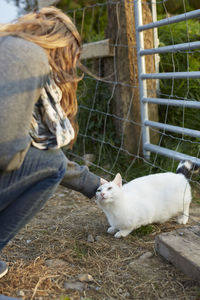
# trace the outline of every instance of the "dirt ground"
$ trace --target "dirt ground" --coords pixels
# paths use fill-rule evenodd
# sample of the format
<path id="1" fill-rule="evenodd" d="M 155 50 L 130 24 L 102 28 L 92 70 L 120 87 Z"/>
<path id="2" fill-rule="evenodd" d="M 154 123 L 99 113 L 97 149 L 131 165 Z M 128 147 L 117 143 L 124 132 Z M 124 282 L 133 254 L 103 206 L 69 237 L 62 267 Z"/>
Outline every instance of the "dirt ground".
<path id="1" fill-rule="evenodd" d="M 140 232 L 134 233 L 123 239 L 116 239 L 106 233 L 108 224 L 103 212 L 98 208 L 94 200 L 89 200 L 79 193 L 72 191 L 60 186 L 55 195 L 46 204 L 43 208 L 32 220 L 4 249 L 1 254 L 1 259 L 7 261 L 10 270 L 0 281 L 0 294 L 16 297 L 26 300 L 44 300 L 48 299 L 67 300 L 85 299 L 89 300 L 138 299 L 200 299 L 200 284 L 187 277 L 157 254 L 154 249 L 154 240 L 156 235 L 165 231 L 170 231 L 181 227 L 173 220 L 161 225 L 152 225 L 150 232 Z M 188 225 L 194 224 L 200 220 L 199 203 L 193 202 L 191 212 L 192 217 Z"/>

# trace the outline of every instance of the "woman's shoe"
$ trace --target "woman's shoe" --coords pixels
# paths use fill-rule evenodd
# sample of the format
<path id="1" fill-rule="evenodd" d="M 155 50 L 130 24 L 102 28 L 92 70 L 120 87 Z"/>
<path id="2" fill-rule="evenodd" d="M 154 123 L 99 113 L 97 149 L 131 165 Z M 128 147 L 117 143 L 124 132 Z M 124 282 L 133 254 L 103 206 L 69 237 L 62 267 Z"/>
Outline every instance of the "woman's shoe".
<path id="1" fill-rule="evenodd" d="M 6 276 L 7 271 L 8 273 L 8 268 L 7 264 L 3 261 L 0 261 L 0 278 L 2 278 L 5 274 Z"/>

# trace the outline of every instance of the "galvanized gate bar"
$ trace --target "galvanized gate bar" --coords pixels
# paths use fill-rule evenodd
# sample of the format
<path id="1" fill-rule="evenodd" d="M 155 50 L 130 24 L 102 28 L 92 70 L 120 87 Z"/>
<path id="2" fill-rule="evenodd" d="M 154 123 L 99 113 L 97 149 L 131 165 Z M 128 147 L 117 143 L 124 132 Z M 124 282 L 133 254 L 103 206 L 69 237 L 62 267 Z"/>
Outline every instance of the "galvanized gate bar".
<path id="1" fill-rule="evenodd" d="M 146 151 L 149 151 L 155 153 L 172 158 L 178 160 L 189 160 L 193 162 L 196 165 L 200 166 L 200 159 L 193 156 L 192 156 L 178 152 L 174 151 L 175 150 L 166 149 L 166 148 L 155 145 L 149 144 L 145 144 L 144 147 Z"/>
<path id="2" fill-rule="evenodd" d="M 159 73 L 155 73 L 141 74 L 140 78 L 143 80 L 146 79 L 186 79 L 191 78 L 195 79 L 196 78 L 200 78 L 200 72 L 198 71 L 194 71 L 192 72 L 177 72 Z"/>
<path id="3" fill-rule="evenodd" d="M 141 0 L 134 0 L 134 14 L 135 18 L 136 38 L 137 57 L 138 65 L 138 74 L 139 74 L 138 78 L 139 84 L 140 100 L 140 104 L 141 110 L 140 108 L 141 116 L 141 123 L 144 124 L 144 121 L 148 119 L 148 104 L 142 102 L 142 98 L 146 98 L 147 96 L 147 91 L 146 80 L 142 80 L 140 74 L 144 74 L 146 72 L 145 61 L 145 57 L 139 55 L 139 51 L 144 48 L 144 40 L 143 33 L 138 30 L 139 26 L 142 25 L 142 5 Z M 150 140 L 149 129 L 146 125 L 141 127 L 142 133 L 142 143 L 143 145 L 146 143 L 150 143 Z M 145 158 L 149 160 L 150 158 L 150 152 L 145 150 L 143 146 L 143 148 L 143 153 Z"/>
<path id="4" fill-rule="evenodd" d="M 184 100 L 170 99 L 158 98 L 154 98 L 146 97 L 148 98 L 143 97 L 142 102 L 153 103 L 162 105 L 177 106 L 182 107 L 193 108 L 200 109 L 200 102 L 198 101 L 192 101 Z"/>
<path id="5" fill-rule="evenodd" d="M 158 122 L 157 122 L 146 120 L 144 123 L 145 126 L 154 127 L 154 128 L 163 129 L 163 130 L 172 132 L 184 135 L 188 135 L 188 136 L 200 138 L 200 131 L 196 130 L 194 130 L 177 126 L 166 124 Z"/>
<path id="6" fill-rule="evenodd" d="M 197 42 L 191 42 L 179 44 L 172 45 L 156 48 L 150 49 L 140 50 L 139 54 L 142 55 L 147 55 L 161 53 L 172 52 L 176 52 L 185 50 L 189 50 L 200 49 L 200 43 L 199 41 Z"/>
<path id="7" fill-rule="evenodd" d="M 199 17 L 200 15 L 200 9 L 197 10 L 181 14 L 177 16 L 173 16 L 165 19 L 160 20 L 156 22 L 151 23 L 139 26 L 138 29 L 140 31 L 142 31 L 150 29 L 157 27 L 158 27 L 171 24 L 176 23 L 190 19 Z"/>

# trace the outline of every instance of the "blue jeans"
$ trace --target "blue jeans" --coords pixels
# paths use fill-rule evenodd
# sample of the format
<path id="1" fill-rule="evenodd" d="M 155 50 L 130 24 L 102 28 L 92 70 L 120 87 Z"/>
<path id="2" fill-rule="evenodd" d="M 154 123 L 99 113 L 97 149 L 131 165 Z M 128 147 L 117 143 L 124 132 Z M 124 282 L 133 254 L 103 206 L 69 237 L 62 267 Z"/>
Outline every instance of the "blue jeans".
<path id="1" fill-rule="evenodd" d="M 51 196 L 62 179 L 66 171 L 66 158 L 61 150 L 39 150 L 33 147 L 31 147 L 27 153 L 22 165 L 18 170 L 10 172 L 0 172 L 0 251 L 17 233 L 40 209 Z"/>

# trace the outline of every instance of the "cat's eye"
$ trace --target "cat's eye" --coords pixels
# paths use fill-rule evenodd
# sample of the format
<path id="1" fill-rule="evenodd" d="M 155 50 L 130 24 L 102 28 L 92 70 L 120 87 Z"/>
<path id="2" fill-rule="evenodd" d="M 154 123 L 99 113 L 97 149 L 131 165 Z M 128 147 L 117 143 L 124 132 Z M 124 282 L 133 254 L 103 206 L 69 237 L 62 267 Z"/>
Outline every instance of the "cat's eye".
<path id="1" fill-rule="evenodd" d="M 97 192 L 100 192 L 101 190 L 102 189 L 97 189 Z"/>
<path id="2" fill-rule="evenodd" d="M 112 188 L 113 187 L 108 187 L 107 191 L 108 190 L 111 190 Z"/>

